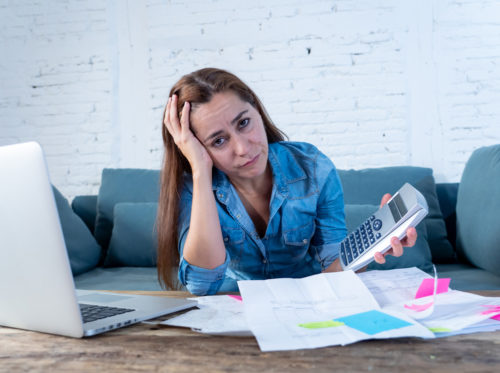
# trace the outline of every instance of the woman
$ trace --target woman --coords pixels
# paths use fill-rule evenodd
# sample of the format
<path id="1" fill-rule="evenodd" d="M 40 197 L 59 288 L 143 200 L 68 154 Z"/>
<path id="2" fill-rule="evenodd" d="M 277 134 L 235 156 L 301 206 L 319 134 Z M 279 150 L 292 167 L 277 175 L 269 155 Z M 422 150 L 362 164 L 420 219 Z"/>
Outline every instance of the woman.
<path id="1" fill-rule="evenodd" d="M 340 243 L 346 235 L 341 184 L 333 163 L 315 147 L 309 144 L 284 141 L 285 135 L 273 124 L 260 101 L 251 89 L 233 74 L 219 69 L 207 68 L 196 71 L 181 78 L 171 90 L 164 114 L 163 138 L 165 150 L 158 218 L 158 268 L 160 280 L 169 288 L 175 288 L 174 273 L 178 266 L 178 277 L 191 293 L 201 295 L 237 289 L 236 280 L 288 277 L 302 277 L 322 272 L 341 271 L 338 255 Z M 417 234 L 412 227 L 403 241 L 393 238 L 392 249 L 385 254 L 402 255 L 403 246 L 413 246 Z M 379 263 L 385 263 L 384 255 L 377 253 L 374 259 Z M 384 195 L 382 205 L 389 199 L 391 195 Z"/>

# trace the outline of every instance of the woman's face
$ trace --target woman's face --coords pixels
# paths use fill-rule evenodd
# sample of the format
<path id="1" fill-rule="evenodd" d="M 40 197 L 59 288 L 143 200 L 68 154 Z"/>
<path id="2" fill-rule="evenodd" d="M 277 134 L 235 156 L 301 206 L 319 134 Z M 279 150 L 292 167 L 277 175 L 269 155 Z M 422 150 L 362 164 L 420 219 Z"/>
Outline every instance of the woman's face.
<path id="1" fill-rule="evenodd" d="M 239 180 L 250 179 L 263 175 L 267 167 L 268 153 L 268 142 L 261 116 L 257 110 L 247 102 L 243 101 L 235 94 L 231 92 L 224 92 L 214 95 L 208 103 L 193 106 L 190 115 L 191 128 L 200 142 L 204 145 L 211 157 L 215 167 L 222 171 L 232 180 Z"/>

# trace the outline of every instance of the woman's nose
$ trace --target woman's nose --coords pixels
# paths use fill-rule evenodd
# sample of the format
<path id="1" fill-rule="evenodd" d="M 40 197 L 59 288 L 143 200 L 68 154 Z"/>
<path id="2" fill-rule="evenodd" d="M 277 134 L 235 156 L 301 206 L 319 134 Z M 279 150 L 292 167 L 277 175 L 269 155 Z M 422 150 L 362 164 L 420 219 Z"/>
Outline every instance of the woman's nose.
<path id="1" fill-rule="evenodd" d="M 233 137 L 233 142 L 234 150 L 235 154 L 240 156 L 245 155 L 247 154 L 248 150 L 248 143 L 247 139 L 243 136 L 239 135 Z"/>

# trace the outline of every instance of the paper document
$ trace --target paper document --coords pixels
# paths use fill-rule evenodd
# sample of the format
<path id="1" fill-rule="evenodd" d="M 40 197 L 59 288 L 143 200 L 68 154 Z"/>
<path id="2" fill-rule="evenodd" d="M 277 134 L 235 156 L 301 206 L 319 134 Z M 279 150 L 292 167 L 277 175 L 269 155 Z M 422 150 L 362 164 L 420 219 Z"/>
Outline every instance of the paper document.
<path id="1" fill-rule="evenodd" d="M 216 295 L 212 296 L 189 298 L 197 301 L 199 309 L 195 309 L 170 319 L 161 322 L 162 325 L 166 325 L 183 327 L 187 327 L 201 333 L 219 335 L 246 336 L 253 336 L 247 325 L 244 315 L 243 303 L 240 296 Z"/>
<path id="2" fill-rule="evenodd" d="M 434 336 L 429 330 L 402 313 L 381 310 L 377 302 L 368 289 L 353 271 L 332 273 L 324 273 L 300 279 L 276 279 L 238 282 L 243 301 L 247 323 L 257 340 L 262 351 L 285 350 L 322 347 L 336 345 L 343 345 L 366 339 L 402 337 L 410 336 L 430 338 Z"/>
<path id="3" fill-rule="evenodd" d="M 417 268 L 408 268 L 388 270 L 373 270 L 357 274 L 374 297 L 381 307 L 396 303 L 405 302 L 414 299 L 418 289 L 424 279 L 432 279 L 433 277 Z"/>
<path id="4" fill-rule="evenodd" d="M 466 333 L 474 331 L 491 331 L 500 329 L 500 322 L 487 321 L 500 313 L 500 298 L 489 298 L 469 293 L 449 289 L 450 279 L 446 278 L 435 278 L 435 283 L 430 275 L 416 268 L 407 268 L 382 271 L 370 271 L 357 274 L 378 301 L 384 311 L 403 312 L 413 318 L 418 319 L 420 323 L 428 328 L 438 337 Z"/>
<path id="5" fill-rule="evenodd" d="M 448 292 L 436 295 L 435 302 L 434 312 L 429 316 L 420 320 L 420 323 L 426 326 L 433 332 L 452 332 L 461 330 L 486 320 L 497 314 L 500 314 L 500 310 L 494 313 L 487 313 L 484 305 L 495 305 L 500 306 L 500 298 L 489 298 L 469 293 L 453 290 Z M 397 311 L 400 306 L 395 305 L 387 308 Z"/>
<path id="6" fill-rule="evenodd" d="M 304 349 L 347 344 L 363 340 L 402 337 L 413 337 L 430 338 L 477 332 L 500 330 L 500 298 L 485 297 L 449 289 L 450 278 L 439 278 L 435 270 L 433 277 L 416 268 L 373 271 L 356 274 L 351 271 L 319 274 L 300 279 L 287 278 L 267 280 L 238 281 L 241 295 L 220 295 L 190 298 L 196 300 L 199 308 L 162 322 L 165 325 L 188 327 L 198 332 L 218 335 L 255 336 L 262 351 Z"/>

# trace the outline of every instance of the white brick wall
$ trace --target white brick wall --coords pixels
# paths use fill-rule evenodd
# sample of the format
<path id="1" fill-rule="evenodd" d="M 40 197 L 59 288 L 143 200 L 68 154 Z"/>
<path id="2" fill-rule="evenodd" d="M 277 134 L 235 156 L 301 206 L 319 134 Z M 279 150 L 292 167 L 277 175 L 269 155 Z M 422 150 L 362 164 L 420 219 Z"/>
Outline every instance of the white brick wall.
<path id="1" fill-rule="evenodd" d="M 459 181 L 467 157 L 475 148 L 500 142 L 500 84 L 500 6 L 496 1 L 392 0 L 295 1 L 285 0 L 231 1 L 227 0 L 155 1 L 107 0 L 0 1 L 0 145 L 29 140 L 38 140 L 45 148 L 53 182 L 68 197 L 97 192 L 102 167 L 160 167 L 162 150 L 160 129 L 163 109 L 170 86 L 184 74 L 201 67 L 214 66 L 228 69 L 241 77 L 259 94 L 275 122 L 294 140 L 313 142 L 332 158 L 338 168 L 358 168 L 408 164 L 433 167 L 437 181 Z"/>

